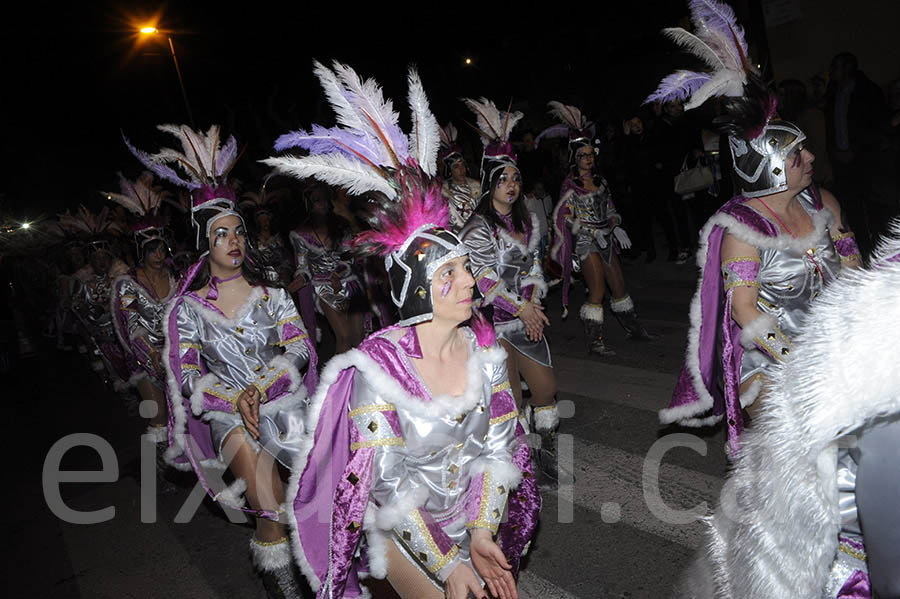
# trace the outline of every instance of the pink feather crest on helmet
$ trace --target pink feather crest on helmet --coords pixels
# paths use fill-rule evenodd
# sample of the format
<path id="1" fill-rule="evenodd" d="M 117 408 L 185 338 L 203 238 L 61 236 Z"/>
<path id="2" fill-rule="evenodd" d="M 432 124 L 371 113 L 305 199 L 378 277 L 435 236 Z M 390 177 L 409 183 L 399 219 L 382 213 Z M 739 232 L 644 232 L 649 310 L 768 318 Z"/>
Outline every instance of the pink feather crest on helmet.
<path id="1" fill-rule="evenodd" d="M 414 162 L 409 161 L 408 167 L 394 173 L 394 180 L 400 189 L 400 199 L 374 202 L 373 215 L 378 221 L 377 229 L 362 232 L 353 241 L 354 248 L 365 247 L 385 256 L 403 245 L 414 232 L 424 225 L 430 224 L 437 228 L 447 228 L 449 224 L 449 208 L 441 193 L 440 185 L 437 180 L 423 175 Z"/>

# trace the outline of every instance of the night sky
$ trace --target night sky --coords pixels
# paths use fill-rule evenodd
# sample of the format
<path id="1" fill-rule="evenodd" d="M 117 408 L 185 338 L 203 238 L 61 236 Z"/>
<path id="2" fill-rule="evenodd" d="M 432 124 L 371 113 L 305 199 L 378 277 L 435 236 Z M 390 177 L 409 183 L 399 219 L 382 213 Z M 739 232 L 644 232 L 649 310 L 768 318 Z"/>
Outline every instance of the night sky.
<path id="1" fill-rule="evenodd" d="M 662 27 L 677 25 L 688 15 L 685 3 L 675 0 L 652 2 L 577 2 L 565 7 L 551 2 L 397 3 L 294 3 L 243 2 L 237 5 L 196 1 L 100 2 L 32 4 L 30 15 L 5 21 L 4 60 L 13 71 L 5 86 L 3 177 L 0 182 L 7 213 L 22 218 L 45 217 L 82 202 L 99 207 L 98 189 L 116 189 L 116 170 L 134 178 L 142 169 L 121 143 L 121 129 L 140 147 L 153 150 L 168 139 L 154 130 L 156 123 L 188 122 L 166 37 L 137 39 L 136 27 L 156 20 L 158 28 L 171 31 L 197 127 L 218 123 L 249 147 L 235 172 L 240 179 L 255 181 L 264 173 L 254 162 L 268 156 L 273 138 L 289 129 L 334 122 L 312 71 L 312 59 L 345 61 L 365 77 L 374 76 L 400 109 L 402 127 L 408 127 L 405 78 L 407 64 L 417 63 L 434 112 L 442 124 L 452 119 L 462 131 L 469 116 L 458 97 L 487 95 L 499 104 L 528 108 L 525 125 L 539 130 L 549 124 L 544 104 L 552 98 L 579 105 L 595 120 L 616 117 L 638 105 L 668 70 L 689 64 L 658 32 Z M 465 57 L 473 58 L 473 66 L 464 66 Z"/>

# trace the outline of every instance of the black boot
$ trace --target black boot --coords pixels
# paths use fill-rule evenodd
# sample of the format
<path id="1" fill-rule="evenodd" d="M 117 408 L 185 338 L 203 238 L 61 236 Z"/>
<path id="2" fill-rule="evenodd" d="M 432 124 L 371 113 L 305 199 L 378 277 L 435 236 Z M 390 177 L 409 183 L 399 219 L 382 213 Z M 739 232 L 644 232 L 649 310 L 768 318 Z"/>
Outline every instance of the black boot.
<path id="1" fill-rule="evenodd" d="M 603 357 L 612 357 L 616 355 L 616 352 L 606 347 L 603 338 L 603 308 L 602 304 L 586 303 L 581 306 L 580 315 L 585 327 L 585 331 L 588 341 L 588 351 Z"/>
<path id="2" fill-rule="evenodd" d="M 532 409 L 532 428 L 540 438 L 540 447 L 534 450 L 534 454 L 538 476 L 538 484 L 557 487 L 561 481 L 574 483 L 575 478 L 570 469 L 560 464 L 557 449 L 557 440 L 559 424 L 559 416 L 557 407 L 555 403 L 548 406 L 540 406 Z"/>
<path id="3" fill-rule="evenodd" d="M 617 300 L 611 300 L 610 305 L 612 311 L 618 321 L 625 330 L 627 338 L 634 340 L 649 341 L 656 340 L 660 336 L 649 333 L 638 320 L 631 297 L 627 295 L 622 298 Z"/>

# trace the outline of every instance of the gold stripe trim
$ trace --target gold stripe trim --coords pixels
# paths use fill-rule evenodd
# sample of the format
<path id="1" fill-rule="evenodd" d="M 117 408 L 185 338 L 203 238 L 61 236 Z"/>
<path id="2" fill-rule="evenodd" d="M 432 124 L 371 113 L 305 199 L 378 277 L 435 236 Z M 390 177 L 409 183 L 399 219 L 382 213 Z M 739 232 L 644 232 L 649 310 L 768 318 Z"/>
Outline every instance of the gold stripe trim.
<path id="1" fill-rule="evenodd" d="M 288 542 L 287 537 L 283 537 L 277 541 L 265 542 L 257 540 L 255 537 L 252 540 L 255 545 L 266 547 L 275 546 L 283 544 Z"/>
<path id="2" fill-rule="evenodd" d="M 732 263 L 741 262 L 753 262 L 760 263 L 760 259 L 759 256 L 739 256 L 737 257 L 729 258 L 722 261 L 722 267 Z"/>
<path id="3" fill-rule="evenodd" d="M 360 442 L 351 444 L 350 449 L 351 451 L 355 451 L 361 449 L 373 447 L 396 446 L 405 447 L 405 442 L 403 438 L 398 437 Z"/>
<path id="4" fill-rule="evenodd" d="M 489 426 L 500 424 L 517 417 L 518 415 L 517 409 L 495 418 L 491 418 L 489 422 Z"/>
<path id="5" fill-rule="evenodd" d="M 396 408 L 394 404 L 373 404 L 354 409 L 349 412 L 349 416 L 352 418 L 358 415 L 371 413 L 374 412 L 381 412 L 396 411 Z"/>
<path id="6" fill-rule="evenodd" d="M 479 520 L 474 521 L 466 523 L 466 529 L 482 528 L 489 529 L 492 533 L 496 533 L 498 529 L 499 525 L 491 522 L 479 519 Z"/>
<path id="7" fill-rule="evenodd" d="M 302 334 L 298 336 L 285 341 L 278 341 L 272 345 L 276 346 L 284 347 L 291 344 L 308 338 L 308 334 Z"/>
<path id="8" fill-rule="evenodd" d="M 185 342 L 187 343 L 180 343 L 179 346 L 181 349 L 185 349 L 192 348 L 199 350 L 202 350 L 202 346 L 201 344 L 191 343 Z"/>
<path id="9" fill-rule="evenodd" d="M 839 546 L 840 551 L 845 553 L 861 561 L 866 561 L 866 555 L 864 552 L 858 551 L 847 545 L 840 543 Z"/>
<path id="10" fill-rule="evenodd" d="M 295 315 L 295 316 L 276 322 L 276 326 L 281 326 L 290 322 L 295 321 L 301 318 L 299 315 Z"/>
<path id="11" fill-rule="evenodd" d="M 498 393 L 508 389 L 511 389 L 511 386 L 508 380 L 500 385 L 496 385 L 492 387 L 492 394 L 494 393 Z"/>
<path id="12" fill-rule="evenodd" d="M 855 253 L 847 256 L 840 256 L 840 261 L 842 262 L 857 261 L 861 260 L 861 257 L 859 253 Z"/>
<path id="13" fill-rule="evenodd" d="M 181 367 L 183 371 L 184 370 L 194 370 L 201 371 L 200 366 L 192 364 L 186 363 L 182 363 Z"/>
<path id="14" fill-rule="evenodd" d="M 760 283 L 756 281 L 744 280 L 738 280 L 727 283 L 724 287 L 724 291 L 728 291 L 736 287 L 754 287 L 758 289 L 762 289 Z"/>
<path id="15" fill-rule="evenodd" d="M 839 241 L 839 240 L 847 238 L 855 238 L 855 234 L 852 232 L 845 232 L 847 233 L 843 233 L 836 236 L 832 236 L 831 238 L 833 242 Z"/>

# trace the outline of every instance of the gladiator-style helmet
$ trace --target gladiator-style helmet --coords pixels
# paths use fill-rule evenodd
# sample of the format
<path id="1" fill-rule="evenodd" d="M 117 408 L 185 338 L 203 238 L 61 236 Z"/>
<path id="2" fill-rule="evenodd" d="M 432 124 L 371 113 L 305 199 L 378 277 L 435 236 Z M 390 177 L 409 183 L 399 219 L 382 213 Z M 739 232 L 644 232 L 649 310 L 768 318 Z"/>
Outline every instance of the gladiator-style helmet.
<path id="1" fill-rule="evenodd" d="M 766 124 L 758 136 L 750 140 L 734 135 L 729 136 L 729 144 L 732 154 L 735 185 L 745 197 L 759 197 L 787 190 L 786 165 L 788 157 L 798 145 L 807 137 L 796 125 L 786 121 L 774 119 Z"/>

